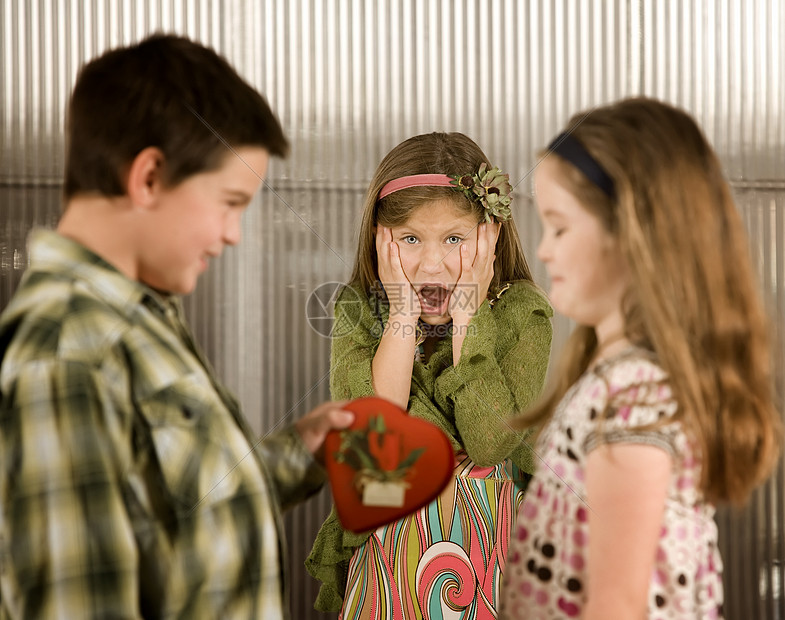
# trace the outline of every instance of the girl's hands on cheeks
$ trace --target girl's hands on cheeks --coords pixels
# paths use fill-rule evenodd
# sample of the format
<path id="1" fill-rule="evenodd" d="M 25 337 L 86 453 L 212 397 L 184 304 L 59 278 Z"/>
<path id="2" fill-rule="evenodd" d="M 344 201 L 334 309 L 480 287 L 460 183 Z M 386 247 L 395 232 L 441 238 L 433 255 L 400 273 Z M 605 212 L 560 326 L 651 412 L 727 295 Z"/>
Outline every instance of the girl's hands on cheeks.
<path id="1" fill-rule="evenodd" d="M 501 225 L 495 223 L 482 223 L 478 225 L 476 253 L 472 261 L 469 252 L 469 248 L 466 242 L 462 243 L 460 247 L 461 271 L 455 290 L 451 296 L 449 304 L 449 312 L 455 326 L 466 326 L 476 313 L 483 301 L 487 298 L 488 290 L 494 274 L 495 249 Z"/>
<path id="2" fill-rule="evenodd" d="M 390 323 L 394 320 L 415 325 L 421 314 L 421 308 L 418 296 L 404 272 L 400 258 L 399 247 L 393 240 L 391 229 L 377 224 L 376 237 L 376 246 L 379 278 L 384 288 L 388 298 L 390 311 Z"/>

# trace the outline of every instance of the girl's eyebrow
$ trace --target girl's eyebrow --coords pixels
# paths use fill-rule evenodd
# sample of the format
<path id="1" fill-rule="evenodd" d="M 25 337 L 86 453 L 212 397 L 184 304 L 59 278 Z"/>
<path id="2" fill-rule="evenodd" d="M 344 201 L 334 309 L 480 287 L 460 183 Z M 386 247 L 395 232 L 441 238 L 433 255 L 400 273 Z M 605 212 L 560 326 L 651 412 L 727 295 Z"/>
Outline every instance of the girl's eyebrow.
<path id="1" fill-rule="evenodd" d="M 558 209 L 553 207 L 547 207 L 542 209 L 541 209 L 540 213 L 541 217 L 545 218 L 564 217 L 564 213 Z"/>
<path id="2" fill-rule="evenodd" d="M 460 234 L 464 235 L 469 233 L 476 229 L 477 225 L 460 224 L 456 224 L 437 232 L 442 235 Z M 406 224 L 400 225 L 402 226 L 392 227 L 398 229 L 395 233 L 399 235 L 404 234 L 410 234 L 419 235 L 423 232 L 412 226 Z"/>
<path id="3" fill-rule="evenodd" d="M 252 197 L 244 191 L 228 188 L 224 188 L 223 192 L 225 196 L 235 199 L 239 201 L 250 202 Z"/>

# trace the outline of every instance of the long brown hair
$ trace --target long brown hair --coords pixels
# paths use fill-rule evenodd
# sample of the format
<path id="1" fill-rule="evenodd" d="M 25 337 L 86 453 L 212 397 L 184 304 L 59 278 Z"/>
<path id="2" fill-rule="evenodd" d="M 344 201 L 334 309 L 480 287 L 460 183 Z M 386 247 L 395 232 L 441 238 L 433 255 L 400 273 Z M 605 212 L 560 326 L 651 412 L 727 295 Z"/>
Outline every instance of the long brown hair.
<path id="1" fill-rule="evenodd" d="M 607 197 L 573 166 L 560 159 L 563 185 L 594 215 L 617 240 L 631 271 L 631 285 L 624 302 L 626 336 L 634 343 L 654 351 L 667 374 L 679 406 L 677 415 L 702 455 L 701 489 L 708 500 L 744 503 L 752 489 L 769 474 L 779 454 L 782 421 L 774 405 L 769 324 L 756 282 L 744 227 L 717 158 L 697 124 L 685 112 L 653 99 L 634 98 L 574 116 L 567 128 L 614 180 L 615 200 Z M 522 424 L 541 424 L 548 420 L 567 390 L 587 368 L 598 346 L 593 327 L 579 326 L 571 335 L 552 383 L 542 401 L 518 421 Z"/>
<path id="2" fill-rule="evenodd" d="M 389 227 L 400 225 L 407 221 L 414 211 L 426 203 L 436 200 L 450 200 L 461 212 L 475 214 L 478 224 L 483 217 L 482 208 L 459 192 L 448 187 L 416 187 L 399 190 L 378 201 L 379 191 L 390 181 L 401 177 L 418 174 L 444 174 L 452 176 L 476 172 L 482 163 L 491 164 L 478 145 L 462 133 L 439 133 L 435 132 L 412 137 L 395 146 L 381 161 L 371 181 L 364 203 L 362 221 L 354 268 L 349 282 L 365 291 L 373 290 L 378 277 L 375 237 L 375 228 L 377 224 Z M 510 219 L 502 223 L 496 247 L 496 259 L 494 263 L 494 276 L 489 288 L 490 292 L 499 287 L 501 283 L 519 280 L 533 281 L 522 247 L 514 220 Z"/>

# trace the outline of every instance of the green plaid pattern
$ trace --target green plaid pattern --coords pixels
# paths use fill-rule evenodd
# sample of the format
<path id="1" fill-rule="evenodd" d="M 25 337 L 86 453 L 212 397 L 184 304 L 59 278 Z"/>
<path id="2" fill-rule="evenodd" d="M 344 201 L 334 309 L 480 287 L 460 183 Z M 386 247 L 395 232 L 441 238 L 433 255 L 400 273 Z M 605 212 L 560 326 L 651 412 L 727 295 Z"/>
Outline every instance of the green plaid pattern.
<path id="1" fill-rule="evenodd" d="M 324 475 L 291 427 L 257 445 L 232 397 L 216 378 L 186 329 L 178 300 L 166 298 L 127 278 L 86 248 L 51 231 L 37 231 L 31 242 L 31 266 L 0 322 L 0 618 L 285 618 L 284 542 L 279 508 L 304 499 L 323 484 Z"/>

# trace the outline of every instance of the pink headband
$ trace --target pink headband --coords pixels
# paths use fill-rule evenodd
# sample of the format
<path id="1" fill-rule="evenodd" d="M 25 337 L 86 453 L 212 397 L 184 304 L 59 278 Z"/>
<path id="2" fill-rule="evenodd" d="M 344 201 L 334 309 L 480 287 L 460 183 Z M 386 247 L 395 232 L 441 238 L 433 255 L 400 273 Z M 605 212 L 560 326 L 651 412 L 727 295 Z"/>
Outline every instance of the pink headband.
<path id="1" fill-rule="evenodd" d="M 383 187 L 380 192 L 378 198 L 380 200 L 392 193 L 406 188 L 425 186 L 442 186 L 455 187 L 454 178 L 443 174 L 418 174 L 416 175 L 406 176 L 392 180 Z"/>

